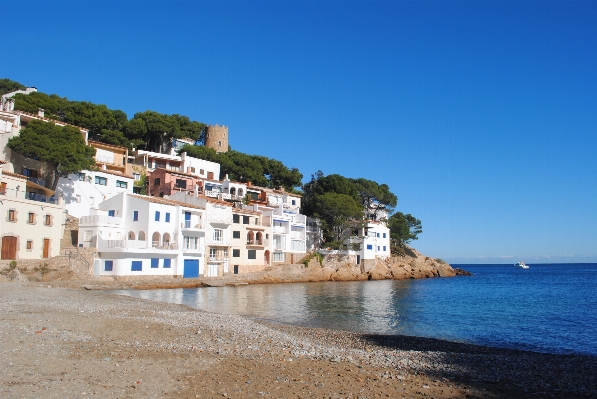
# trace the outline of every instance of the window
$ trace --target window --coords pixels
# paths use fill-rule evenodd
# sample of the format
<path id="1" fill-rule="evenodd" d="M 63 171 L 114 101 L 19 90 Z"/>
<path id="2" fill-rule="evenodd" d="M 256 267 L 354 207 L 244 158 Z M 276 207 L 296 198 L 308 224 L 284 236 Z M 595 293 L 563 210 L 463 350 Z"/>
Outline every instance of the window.
<path id="1" fill-rule="evenodd" d="M 81 202 L 81 196 L 80 194 L 76 194 L 76 202 L 79 203 Z"/>
<path id="2" fill-rule="evenodd" d="M 155 213 L 155 221 L 160 221 L 160 213 L 161 212 L 157 211 Z"/>
<path id="3" fill-rule="evenodd" d="M 86 180 L 86 176 L 85 173 L 80 173 L 78 174 L 79 178 L 79 181 L 84 181 Z"/>
<path id="4" fill-rule="evenodd" d="M 107 178 L 99 176 L 96 176 L 95 179 L 95 184 L 106 186 L 107 186 Z"/>
<path id="5" fill-rule="evenodd" d="M 52 222 L 51 224 L 52 219 L 51 214 L 50 216 L 49 214 L 45 216 L 45 225 L 47 226 L 51 226 Z"/>
<path id="6" fill-rule="evenodd" d="M 195 173 L 195 167 L 190 167 L 190 173 Z"/>
<path id="7" fill-rule="evenodd" d="M 368 244 L 367 247 L 368 250 L 372 250 L 373 248 L 374 247 L 370 244 Z"/>
<path id="8" fill-rule="evenodd" d="M 248 259 L 256 259 L 256 250 L 248 250 Z"/>
<path id="9" fill-rule="evenodd" d="M 142 261 L 132 261 L 131 266 L 131 271 L 142 271 Z"/>
<path id="10" fill-rule="evenodd" d="M 233 231 L 233 239 L 240 239 L 240 231 Z"/>
<path id="11" fill-rule="evenodd" d="M 84 241 L 91 241 L 93 230 L 85 230 L 84 233 Z"/>
<path id="12" fill-rule="evenodd" d="M 386 233 L 383 233 L 383 238 L 386 238 Z"/>
<path id="13" fill-rule="evenodd" d="M 243 224 L 249 224 L 249 216 L 243 216 Z"/>
<path id="14" fill-rule="evenodd" d="M 104 271 L 113 271 L 113 261 L 111 260 L 106 260 L 104 263 Z"/>
<path id="15" fill-rule="evenodd" d="M 210 258 L 215 259 L 216 257 L 217 253 L 216 249 L 212 248 L 210 250 Z"/>
<path id="16" fill-rule="evenodd" d="M 176 179 L 175 187 L 177 188 L 186 189 L 187 185 L 187 181 L 184 179 Z"/>
<path id="17" fill-rule="evenodd" d="M 255 223 L 254 221 L 255 225 L 260 225 L 259 220 L 259 218 L 255 218 Z"/>
<path id="18" fill-rule="evenodd" d="M 8 220 L 11 222 L 15 222 L 16 220 L 16 210 L 12 209 L 11 208 L 8 212 Z"/>
<path id="19" fill-rule="evenodd" d="M 90 205 L 94 205 L 94 197 L 90 197 L 89 199 L 89 203 Z"/>
<path id="20" fill-rule="evenodd" d="M 133 221 L 138 221 L 138 211 L 134 211 L 133 214 Z"/>
<path id="21" fill-rule="evenodd" d="M 214 229 L 214 237 L 213 235 L 214 241 L 222 241 L 223 239 L 223 230 L 219 229 Z"/>
<path id="22" fill-rule="evenodd" d="M 165 222 L 169 223 L 170 221 L 170 213 L 166 213 L 165 216 Z"/>
<path id="23" fill-rule="evenodd" d="M 240 257 L 240 249 L 233 249 L 233 257 Z"/>
<path id="24" fill-rule="evenodd" d="M 159 259 L 157 258 L 151 258 L 151 268 L 158 268 L 159 266 Z"/>
<path id="25" fill-rule="evenodd" d="M 126 182 L 117 180 L 116 183 L 116 187 L 121 188 L 125 188 L 126 190 L 128 183 Z"/>
<path id="26" fill-rule="evenodd" d="M 205 174 L 204 169 L 200 169 L 200 175 L 204 175 Z"/>
<path id="27" fill-rule="evenodd" d="M 33 246 L 33 241 L 29 240 L 27 240 L 26 247 L 27 250 L 31 250 Z"/>
<path id="28" fill-rule="evenodd" d="M 37 178 L 39 177 L 39 173 L 38 171 L 25 168 L 23 170 L 23 175 L 30 178 Z"/>
<path id="29" fill-rule="evenodd" d="M 35 223 L 35 213 L 31 212 L 29 212 L 28 215 L 28 223 L 32 224 Z"/>
<path id="30" fill-rule="evenodd" d="M 234 274 L 238 274 L 239 270 L 239 265 L 234 265 Z"/>
<path id="31" fill-rule="evenodd" d="M 296 205 L 296 201 L 294 200 L 292 200 L 291 203 L 292 205 Z"/>
<path id="32" fill-rule="evenodd" d="M 386 251 L 386 246 L 383 246 L 383 251 Z"/>
<path id="33" fill-rule="evenodd" d="M 160 178 L 155 178 L 154 181 L 154 186 L 159 186 L 160 184 Z"/>
<path id="34" fill-rule="evenodd" d="M 284 262 L 284 253 L 275 253 L 274 251 L 273 256 L 273 261 L 276 262 Z"/>
<path id="35" fill-rule="evenodd" d="M 379 238 L 380 237 L 380 233 L 376 233 L 376 237 Z"/>
<path id="36" fill-rule="evenodd" d="M 140 181 L 140 177 L 141 177 L 139 173 L 133 173 L 133 178 L 134 176 L 135 181 Z"/>
<path id="37" fill-rule="evenodd" d="M 377 246 L 377 251 L 380 251 L 380 246 Z"/>
<path id="38" fill-rule="evenodd" d="M 171 268 L 171 259 L 164 259 L 163 262 L 163 268 Z"/>
<path id="39" fill-rule="evenodd" d="M 109 210 L 108 212 L 108 216 L 110 217 L 114 217 L 115 215 L 115 210 Z"/>
<path id="40" fill-rule="evenodd" d="M 237 214 L 233 214 L 233 223 L 240 223 L 240 216 Z"/>
<path id="41" fill-rule="evenodd" d="M 184 249 L 197 249 L 198 243 L 198 237 L 195 237 L 183 236 Z"/>

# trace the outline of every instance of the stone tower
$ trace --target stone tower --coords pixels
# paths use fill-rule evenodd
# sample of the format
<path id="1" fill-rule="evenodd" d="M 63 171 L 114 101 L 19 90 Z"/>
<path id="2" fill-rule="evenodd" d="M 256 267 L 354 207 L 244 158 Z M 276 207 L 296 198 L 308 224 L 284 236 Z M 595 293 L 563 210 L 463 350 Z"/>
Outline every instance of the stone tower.
<path id="1" fill-rule="evenodd" d="M 211 125 L 207 126 L 205 132 L 205 147 L 212 148 L 218 153 L 228 152 L 228 127 L 223 125 L 218 127 L 217 123 L 215 126 Z"/>

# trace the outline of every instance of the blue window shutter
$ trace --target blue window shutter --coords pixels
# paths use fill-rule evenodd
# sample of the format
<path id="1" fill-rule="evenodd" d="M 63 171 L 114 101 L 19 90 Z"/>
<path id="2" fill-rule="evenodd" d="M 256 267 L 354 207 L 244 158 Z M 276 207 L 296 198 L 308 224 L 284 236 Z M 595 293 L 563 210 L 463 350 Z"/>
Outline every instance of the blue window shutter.
<path id="1" fill-rule="evenodd" d="M 170 268 L 171 266 L 171 259 L 164 259 L 163 263 L 163 267 L 166 268 Z"/>
<path id="2" fill-rule="evenodd" d="M 115 210 L 109 210 L 108 212 L 108 216 L 113 217 L 115 216 Z"/>
<path id="3" fill-rule="evenodd" d="M 386 251 L 386 246 L 383 246 L 383 251 Z"/>
<path id="4" fill-rule="evenodd" d="M 138 221 L 138 211 L 134 211 L 133 214 L 133 221 Z"/>
<path id="5" fill-rule="evenodd" d="M 161 212 L 157 211 L 155 213 L 155 221 L 159 221 L 160 219 L 160 213 Z"/>
<path id="6" fill-rule="evenodd" d="M 157 258 L 151 258 L 151 268 L 158 268 L 159 266 L 159 259 Z"/>
<path id="7" fill-rule="evenodd" d="M 386 233 L 383 233 L 383 238 L 386 238 Z"/>
<path id="8" fill-rule="evenodd" d="M 107 271 L 113 271 L 113 261 L 111 260 L 106 260 L 104 264 L 105 266 L 104 270 Z"/>
<path id="9" fill-rule="evenodd" d="M 142 261 L 132 261 L 131 267 L 131 271 L 142 271 Z"/>
<path id="10" fill-rule="evenodd" d="M 370 244 L 368 244 L 367 247 L 368 251 L 369 250 L 373 249 L 372 245 Z"/>
<path id="11" fill-rule="evenodd" d="M 165 222 L 169 223 L 170 221 L 170 213 L 166 213 L 165 216 Z"/>

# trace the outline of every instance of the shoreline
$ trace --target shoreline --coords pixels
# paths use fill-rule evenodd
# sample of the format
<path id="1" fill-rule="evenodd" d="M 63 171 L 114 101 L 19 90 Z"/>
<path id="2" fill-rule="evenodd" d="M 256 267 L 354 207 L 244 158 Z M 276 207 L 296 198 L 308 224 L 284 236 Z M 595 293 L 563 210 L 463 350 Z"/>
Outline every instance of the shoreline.
<path id="1" fill-rule="evenodd" d="M 593 397 L 597 395 L 597 358 L 583 355 L 558 355 L 479 346 L 419 337 L 370 335 L 262 322 L 247 317 L 209 313 L 182 305 L 150 301 L 126 296 L 75 289 L 48 288 L 47 284 L 27 284 L 9 283 L 0 285 L 0 301 L 3 317 L 0 321 L 4 360 L 0 366 L 0 397 L 38 396 L 84 397 L 91 395 L 126 397 L 359 397 L 435 397 L 439 398 L 472 397 L 496 398 L 515 397 Z"/>

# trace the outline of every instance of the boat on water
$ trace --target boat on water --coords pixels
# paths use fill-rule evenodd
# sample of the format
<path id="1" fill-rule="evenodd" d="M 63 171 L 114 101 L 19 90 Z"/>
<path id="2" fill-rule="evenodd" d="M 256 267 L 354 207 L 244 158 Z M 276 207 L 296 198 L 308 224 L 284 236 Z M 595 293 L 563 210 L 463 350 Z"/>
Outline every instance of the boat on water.
<path id="1" fill-rule="evenodd" d="M 523 262 L 521 261 L 515 264 L 515 266 L 519 268 L 526 269 L 527 269 L 530 267 Z"/>

